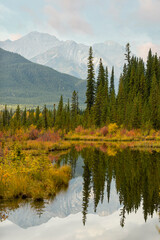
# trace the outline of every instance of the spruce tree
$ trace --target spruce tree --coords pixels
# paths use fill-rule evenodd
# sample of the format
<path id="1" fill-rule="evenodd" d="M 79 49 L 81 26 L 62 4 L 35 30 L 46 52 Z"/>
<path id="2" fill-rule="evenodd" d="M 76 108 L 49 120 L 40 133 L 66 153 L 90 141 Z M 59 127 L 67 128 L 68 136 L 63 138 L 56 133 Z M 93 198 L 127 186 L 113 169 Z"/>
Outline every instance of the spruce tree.
<path id="1" fill-rule="evenodd" d="M 117 98 L 117 121 L 119 125 L 123 124 L 124 123 L 125 113 L 125 103 L 126 105 L 125 93 L 124 84 L 123 77 L 121 74 L 119 82 L 119 86 Z"/>
<path id="2" fill-rule="evenodd" d="M 72 124 L 73 129 L 76 127 L 77 123 L 78 108 L 78 93 L 75 91 L 73 91 L 72 95 L 71 110 Z"/>
<path id="3" fill-rule="evenodd" d="M 111 77 L 110 82 L 110 95 L 111 97 L 111 93 L 114 92 L 115 94 L 114 81 L 114 67 L 112 67 Z"/>
<path id="4" fill-rule="evenodd" d="M 66 112 L 66 131 L 67 133 L 70 129 L 71 120 L 70 107 L 70 103 L 68 98 L 68 100 Z"/>
<path id="5" fill-rule="evenodd" d="M 55 126 L 56 114 L 56 108 L 54 103 L 53 108 L 53 126 Z"/>
<path id="6" fill-rule="evenodd" d="M 102 97 L 102 93 L 103 89 L 102 82 L 101 82 L 97 90 L 97 94 L 95 99 L 95 103 L 93 108 L 94 116 L 95 125 L 99 127 L 101 125 L 101 121 L 102 107 L 102 99 L 103 101 Z"/>
<path id="7" fill-rule="evenodd" d="M 146 79 L 144 73 L 142 73 L 141 77 L 140 75 L 140 80 L 139 91 L 141 95 L 143 103 L 146 101 L 147 101 L 147 86 Z"/>
<path id="8" fill-rule="evenodd" d="M 108 75 L 108 67 L 106 67 L 105 76 L 105 83 L 104 87 L 105 89 L 105 95 L 107 98 L 108 100 L 109 96 L 108 87 L 108 81 L 109 83 L 108 78 L 109 78 Z"/>
<path id="9" fill-rule="evenodd" d="M 102 108 L 101 113 L 102 111 L 101 116 L 101 124 L 104 125 L 107 123 L 109 123 L 109 99 L 108 84 L 108 67 L 106 67 L 105 76 L 105 82 L 104 87 L 102 93 L 102 101 L 101 110 Z"/>
<path id="10" fill-rule="evenodd" d="M 63 97 L 61 94 L 60 100 L 58 106 L 57 112 L 56 115 L 56 120 L 55 125 L 56 125 L 58 129 L 63 129 L 64 123 L 64 114 L 63 109 L 64 111 L 63 106 Z"/>
<path id="11" fill-rule="evenodd" d="M 101 57 L 100 59 L 98 72 L 97 83 L 96 91 L 98 91 L 98 88 L 101 83 L 103 87 L 105 83 L 105 73 L 102 61 Z"/>
<path id="12" fill-rule="evenodd" d="M 131 58 L 130 44 L 128 43 L 127 42 L 126 47 L 125 60 L 126 60 L 128 65 L 130 64 Z"/>
<path id="13" fill-rule="evenodd" d="M 76 102 L 77 110 L 77 114 L 79 114 L 79 103 L 78 92 L 77 90 L 76 96 L 77 94 Z"/>
<path id="14" fill-rule="evenodd" d="M 135 89 L 135 85 L 136 71 L 134 65 L 131 67 L 131 70 L 129 78 L 129 89 L 128 96 L 128 100 L 132 102 L 134 98 L 136 95 Z"/>
<path id="15" fill-rule="evenodd" d="M 86 98 L 86 102 L 85 102 L 87 105 L 87 110 L 90 111 L 94 103 L 95 89 L 95 76 L 94 69 L 93 58 L 93 54 L 92 47 L 90 47 L 89 51 L 88 64 L 88 68 L 87 83 Z"/>
<path id="16" fill-rule="evenodd" d="M 110 93 L 109 97 L 110 111 L 110 120 L 111 122 L 115 122 L 116 120 L 116 98 L 115 94 L 114 81 L 114 67 L 112 67 L 111 77 L 110 84 Z"/>
<path id="17" fill-rule="evenodd" d="M 33 109 L 29 110 L 28 122 L 27 120 L 28 123 L 28 127 L 29 126 L 35 123 L 35 113 Z"/>
<path id="18" fill-rule="evenodd" d="M 37 126 L 40 118 L 40 111 L 39 106 L 37 106 L 36 111 L 35 120 Z"/>
<path id="19" fill-rule="evenodd" d="M 147 61 L 146 77 L 147 85 L 147 97 L 149 97 L 150 93 L 151 84 L 153 75 L 153 58 L 151 49 L 150 49 L 148 54 Z"/>
<path id="20" fill-rule="evenodd" d="M 25 126 L 26 128 L 27 122 L 27 115 L 26 106 L 23 112 L 22 119 L 24 128 Z"/>
<path id="21" fill-rule="evenodd" d="M 150 106 L 150 110 L 151 122 L 154 129 L 158 129 L 160 126 L 159 110 L 160 98 L 159 88 L 157 82 L 156 75 L 155 72 L 152 78 L 150 94 L 149 101 Z"/>
<path id="22" fill-rule="evenodd" d="M 21 119 L 20 108 L 18 104 L 16 111 L 15 122 L 16 128 L 20 129 L 21 125 Z"/>
<path id="23" fill-rule="evenodd" d="M 78 111 L 78 101 L 77 103 L 78 99 L 78 95 L 76 91 L 74 90 L 72 94 L 72 98 L 71 109 L 71 113 L 73 118 L 77 115 Z"/>
<path id="24" fill-rule="evenodd" d="M 157 56 L 157 52 L 154 57 L 154 68 L 156 76 L 158 83 L 159 85 L 160 81 L 160 64 L 159 60 Z"/>
<path id="25" fill-rule="evenodd" d="M 132 106 L 131 110 L 132 109 L 130 117 L 131 127 L 131 128 L 135 128 L 136 129 L 141 127 L 141 124 L 142 120 L 141 122 L 142 112 L 142 103 L 141 96 L 139 93 L 133 100 L 133 102 L 131 108 Z"/>
<path id="26" fill-rule="evenodd" d="M 9 113 L 7 109 L 7 105 L 5 105 L 5 108 L 3 112 L 3 118 L 2 116 L 3 120 L 3 127 L 7 127 L 9 124 Z"/>
<path id="27" fill-rule="evenodd" d="M 48 110 L 46 106 L 47 105 L 44 105 L 43 116 L 44 124 L 44 128 L 47 129 L 48 129 Z"/>

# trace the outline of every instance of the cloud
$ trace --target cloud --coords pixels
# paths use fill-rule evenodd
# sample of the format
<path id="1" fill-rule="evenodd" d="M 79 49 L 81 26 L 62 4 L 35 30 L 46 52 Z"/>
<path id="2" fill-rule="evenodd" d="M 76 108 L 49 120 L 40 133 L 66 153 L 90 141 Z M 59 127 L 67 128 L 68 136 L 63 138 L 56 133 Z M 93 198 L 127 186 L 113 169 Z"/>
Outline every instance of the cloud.
<path id="1" fill-rule="evenodd" d="M 64 15 L 64 13 L 61 17 L 58 11 L 54 8 L 51 6 L 47 5 L 45 8 L 45 13 L 47 14 L 48 18 L 48 23 L 54 28 L 60 32 L 66 32 L 65 22 L 65 18 L 66 18 Z"/>
<path id="2" fill-rule="evenodd" d="M 0 4 L 0 20 L 2 24 L 0 26 L 0 40 L 3 41 L 7 39 L 16 40 L 21 37 L 21 35 L 16 33 L 10 32 L 6 26 L 5 27 L 6 19 L 16 19 L 15 18 L 15 14 L 16 16 L 15 12 L 4 5 L 2 4 Z M 11 24 L 9 20 L 9 24 Z"/>
<path id="3" fill-rule="evenodd" d="M 10 39 L 13 41 L 17 40 L 23 36 L 20 34 L 11 34 L 9 38 Z"/>
<path id="4" fill-rule="evenodd" d="M 146 22 L 151 24 L 155 23 L 159 23 L 160 21 L 160 0 L 139 0 L 139 8 L 138 12 L 139 18 L 140 20 L 146 23 Z"/>
<path id="5" fill-rule="evenodd" d="M 120 20 L 122 18 L 122 14 L 124 7 L 127 3 L 127 0 L 112 0 L 111 2 L 110 0 L 109 7 L 107 13 L 108 15 L 108 13 L 114 18 L 116 19 L 114 20 Z"/>
<path id="6" fill-rule="evenodd" d="M 18 39 L 22 37 L 22 35 L 18 33 L 10 33 L 9 30 L 8 32 L 6 28 L 0 26 L 0 41 L 4 41 L 8 39 L 12 40 L 13 41 Z"/>
<path id="7" fill-rule="evenodd" d="M 144 23 L 156 23 L 160 21 L 160 0 L 137 0 L 133 1 L 123 0 L 112 0 L 109 5 L 109 9 L 110 13 L 113 17 L 119 18 L 119 20 L 125 20 L 127 25 L 130 24 L 136 25 Z"/>
<path id="8" fill-rule="evenodd" d="M 33 9 L 28 6 L 22 6 L 21 8 L 23 12 L 27 14 L 29 18 L 32 18 L 33 22 L 35 25 L 39 25 L 41 21 L 40 18 L 36 12 L 35 9 Z"/>
<path id="9" fill-rule="evenodd" d="M 4 19 L 10 15 L 11 15 L 15 13 L 10 9 L 5 6 L 6 5 L 0 4 L 0 20 L 6 20 Z"/>
<path id="10" fill-rule="evenodd" d="M 57 32 L 63 33 L 63 32 L 67 33 L 68 32 L 73 31 L 76 33 L 82 33 L 90 35 L 92 34 L 92 28 L 91 26 L 85 18 L 83 14 L 83 9 L 84 11 L 86 5 L 85 0 L 80 0 L 82 1 L 76 0 L 60 0 L 55 4 L 55 0 L 45 0 L 46 4 L 44 9 L 48 19 L 48 23 L 55 29 L 57 30 Z"/>
<path id="11" fill-rule="evenodd" d="M 160 25 L 158 24 L 160 21 L 160 0 L 137 0 L 133 1 L 125 0 L 113 0 L 108 3 L 108 8 L 103 8 L 106 13 L 106 19 L 110 21 L 112 27 L 111 31 L 108 26 L 108 28 L 113 35 L 114 35 L 116 39 L 125 40 L 135 45 L 139 45 L 148 42 L 153 42 L 157 44 L 159 40 L 160 34 Z M 119 39 L 118 37 L 119 34 Z"/>
<path id="12" fill-rule="evenodd" d="M 138 46 L 137 53 L 140 57 L 141 57 L 146 61 L 148 54 L 149 49 L 151 49 L 153 54 L 158 53 L 156 54 L 160 55 L 160 45 L 153 44 L 152 42 L 148 42 L 143 44 L 142 44 Z"/>

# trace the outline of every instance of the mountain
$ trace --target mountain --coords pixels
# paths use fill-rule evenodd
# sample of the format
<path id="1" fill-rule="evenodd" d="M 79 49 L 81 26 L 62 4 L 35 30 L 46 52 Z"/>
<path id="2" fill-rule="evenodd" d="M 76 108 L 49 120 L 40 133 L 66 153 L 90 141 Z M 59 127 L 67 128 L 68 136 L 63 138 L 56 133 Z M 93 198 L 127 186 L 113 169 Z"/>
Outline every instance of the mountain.
<path id="1" fill-rule="evenodd" d="M 48 106 L 58 102 L 61 94 L 63 94 L 65 103 L 67 99 L 71 97 L 73 91 L 75 90 L 79 92 L 79 100 L 80 104 L 84 104 L 85 98 L 86 81 L 79 79 L 69 75 L 60 73 L 48 67 L 33 63 L 30 61 L 15 53 L 13 53 L 0 49 L 0 100 L 1 104 L 20 104 L 43 105 L 45 102 Z"/>
<path id="2" fill-rule="evenodd" d="M 66 73 L 82 79 L 86 79 L 87 73 L 87 60 L 88 56 L 89 46 L 83 44 L 79 44 L 73 41 L 60 41 L 54 36 L 47 34 L 35 32 L 31 32 L 25 36 L 15 41 L 10 41 L 0 42 L 0 47 L 6 50 L 18 53 L 30 60 L 36 63 L 48 66 L 58 71 Z M 117 43 L 110 41 L 106 41 L 103 43 L 97 43 L 92 46 L 94 55 L 95 72 L 97 73 L 98 69 L 99 59 L 102 58 L 104 65 L 108 67 L 110 72 L 113 65 L 115 68 L 115 85 L 118 89 L 118 82 L 119 76 L 122 71 L 122 69 L 124 62 L 124 56 L 125 48 Z"/>
<path id="3" fill-rule="evenodd" d="M 4 49 L 5 50 L 13 52 L 18 53 L 28 59 L 30 59 L 37 55 L 42 53 L 46 51 L 51 48 L 60 44 L 60 41 L 54 36 L 48 35 L 50 34 L 41 33 L 34 31 L 36 32 L 32 32 L 21 38 L 17 40 L 13 41 L 8 40 L 0 42 L 0 47 Z"/>
<path id="4" fill-rule="evenodd" d="M 74 76 L 85 79 L 87 75 L 87 63 L 89 47 L 85 45 L 81 44 L 77 44 L 76 42 L 72 41 L 66 41 L 50 49 L 44 53 L 40 54 L 33 58 L 31 58 L 31 61 L 44 65 L 54 68 L 62 72 L 69 73 Z M 102 58 L 104 66 L 108 66 L 110 72 L 113 65 L 115 69 L 116 83 L 116 89 L 118 86 L 118 82 L 119 76 L 122 71 L 123 62 L 124 56 L 124 48 L 118 44 L 110 41 L 105 43 L 93 44 L 93 52 L 95 69 L 97 75 L 99 63 L 99 59 Z"/>
<path id="5" fill-rule="evenodd" d="M 31 58 L 31 61 L 57 69 L 61 72 L 69 73 L 74 76 L 85 79 L 87 75 L 87 63 L 88 53 L 89 47 L 82 44 L 77 44 L 76 42 L 72 41 L 64 41 L 66 42 L 61 42 L 61 44 L 50 49 L 44 53 L 40 54 L 33 58 Z"/>
<path id="6" fill-rule="evenodd" d="M 10 212 L 8 219 L 14 223 L 22 228 L 28 228 L 34 226 L 40 225 L 47 222 L 52 218 L 65 218 L 72 214 L 76 214 L 83 211 L 82 210 L 83 188 L 83 177 L 76 177 L 70 181 L 68 190 L 57 195 L 55 199 L 48 204 L 45 204 L 41 210 L 37 208 L 37 214 L 29 203 L 24 205 L 22 204 L 19 208 L 15 210 Z M 92 190 L 91 192 L 90 199 L 88 209 L 88 214 L 95 214 L 102 216 L 106 216 L 111 214 L 120 208 L 120 205 L 117 193 L 116 192 L 115 184 L 112 183 L 111 190 L 110 203 L 108 203 L 107 194 L 104 195 L 103 203 L 99 203 L 97 209 L 96 213 L 94 211 L 94 195 Z"/>

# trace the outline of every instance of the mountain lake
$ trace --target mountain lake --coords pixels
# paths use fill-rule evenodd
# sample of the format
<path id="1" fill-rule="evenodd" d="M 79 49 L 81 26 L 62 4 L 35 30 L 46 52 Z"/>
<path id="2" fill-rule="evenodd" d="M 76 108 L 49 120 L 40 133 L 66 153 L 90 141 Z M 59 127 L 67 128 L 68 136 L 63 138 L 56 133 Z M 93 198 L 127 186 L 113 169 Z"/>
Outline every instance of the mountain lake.
<path id="1" fill-rule="evenodd" d="M 49 240 L 53 239 L 58 240 L 88 240 L 92 239 L 97 240 L 136 240 L 160 240 L 160 153 L 149 149 L 141 150 L 127 148 L 125 149 L 117 149 L 102 143 L 101 147 L 87 146 L 80 148 L 73 146 L 69 152 L 58 159 L 56 163 L 60 165 L 67 164 L 71 165 L 72 171 L 72 178 L 69 183 L 67 190 L 62 191 L 53 199 L 46 200 L 42 202 L 34 202 L 27 200 L 16 200 L 8 202 L 0 200 L 0 212 L 1 216 L 0 229 L 0 240 Z"/>

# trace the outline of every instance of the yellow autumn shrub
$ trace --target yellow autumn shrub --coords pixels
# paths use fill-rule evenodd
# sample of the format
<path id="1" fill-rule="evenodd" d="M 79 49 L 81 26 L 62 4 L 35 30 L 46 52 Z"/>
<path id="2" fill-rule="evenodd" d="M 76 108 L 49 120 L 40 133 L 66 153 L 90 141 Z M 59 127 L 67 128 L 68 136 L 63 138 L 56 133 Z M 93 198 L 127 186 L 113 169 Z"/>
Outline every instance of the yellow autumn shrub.
<path id="1" fill-rule="evenodd" d="M 66 166 L 58 167 L 55 164 L 53 167 L 52 163 L 47 156 L 43 154 L 37 157 L 30 155 L 25 154 L 25 153 L 18 144 L 14 144 L 8 153 L 4 156 L 0 158 L 0 197 L 6 199 L 17 198 L 21 198 L 27 197 L 35 199 L 42 199 L 47 198 L 54 195 L 61 189 L 67 186 L 71 175 L 71 170 L 70 166 Z"/>
<path id="2" fill-rule="evenodd" d="M 110 123 L 108 126 L 108 132 L 111 134 L 115 133 L 117 131 L 118 127 L 116 123 Z"/>

